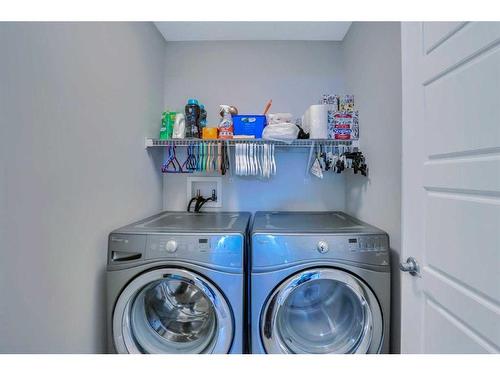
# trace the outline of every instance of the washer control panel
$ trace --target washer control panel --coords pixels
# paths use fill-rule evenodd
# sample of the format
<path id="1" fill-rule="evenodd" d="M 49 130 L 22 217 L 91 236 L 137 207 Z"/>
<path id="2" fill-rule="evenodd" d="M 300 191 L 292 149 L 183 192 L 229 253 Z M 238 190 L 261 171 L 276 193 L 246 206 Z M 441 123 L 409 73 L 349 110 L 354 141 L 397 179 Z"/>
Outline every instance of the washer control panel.
<path id="1" fill-rule="evenodd" d="M 149 236 L 147 247 L 151 256 L 157 255 L 161 255 L 165 253 L 176 253 L 177 251 L 184 252 L 189 251 L 189 253 L 219 251 L 221 251 L 220 242 L 209 237 L 197 238 L 184 238 L 165 236 Z"/>
<path id="2" fill-rule="evenodd" d="M 146 251 L 146 259 L 167 259 L 190 260 L 210 264 L 232 267 L 238 266 L 242 264 L 243 254 L 243 236 L 239 235 L 184 235 L 178 234 L 172 235 L 164 234 L 152 234 L 147 236 Z"/>

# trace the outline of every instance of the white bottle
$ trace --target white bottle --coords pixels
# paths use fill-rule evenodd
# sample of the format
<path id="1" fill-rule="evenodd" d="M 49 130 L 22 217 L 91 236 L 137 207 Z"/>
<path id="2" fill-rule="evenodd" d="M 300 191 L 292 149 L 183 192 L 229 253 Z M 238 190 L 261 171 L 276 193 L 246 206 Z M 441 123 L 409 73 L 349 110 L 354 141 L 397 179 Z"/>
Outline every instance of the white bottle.
<path id="1" fill-rule="evenodd" d="M 185 118 L 184 114 L 180 113 L 177 113 L 175 118 L 175 122 L 173 127 L 173 131 L 172 138 L 177 139 L 181 138 L 185 138 L 186 133 L 185 122 Z"/>

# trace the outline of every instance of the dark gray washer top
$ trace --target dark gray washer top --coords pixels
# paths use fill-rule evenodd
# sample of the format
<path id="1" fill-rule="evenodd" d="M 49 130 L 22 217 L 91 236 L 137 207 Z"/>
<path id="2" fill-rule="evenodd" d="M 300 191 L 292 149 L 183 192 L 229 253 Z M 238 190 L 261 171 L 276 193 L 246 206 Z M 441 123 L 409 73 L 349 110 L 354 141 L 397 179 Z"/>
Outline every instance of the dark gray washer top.
<path id="1" fill-rule="evenodd" d="M 171 211 L 166 211 L 159 214 L 149 217 L 116 230 L 113 232 L 130 233 L 227 233 L 240 233 L 245 235 L 251 215 L 247 212 L 211 212 L 195 213 Z"/>
<path id="2" fill-rule="evenodd" d="M 275 211 L 261 211 L 256 212 L 252 228 L 252 233 L 293 233 L 297 234 L 320 233 L 336 233 L 385 234 L 382 230 L 370 225 L 340 211 L 297 212 Z"/>

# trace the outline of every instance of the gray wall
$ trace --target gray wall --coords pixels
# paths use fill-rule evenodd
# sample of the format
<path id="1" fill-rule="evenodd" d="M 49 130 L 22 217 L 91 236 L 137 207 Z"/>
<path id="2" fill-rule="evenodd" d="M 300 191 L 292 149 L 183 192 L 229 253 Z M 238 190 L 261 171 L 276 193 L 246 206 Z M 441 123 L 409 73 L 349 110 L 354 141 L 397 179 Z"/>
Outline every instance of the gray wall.
<path id="1" fill-rule="evenodd" d="M 143 149 L 144 136 L 156 135 L 159 116 L 163 103 L 164 41 L 153 25 L 144 23 L 78 23 L 74 24 L 34 23 L 2 23 L 0 27 L 0 118 L 2 161 L 0 173 L 0 237 L 0 352 L 57 352 L 89 353 L 105 351 L 104 274 L 108 232 L 114 228 L 155 212 L 161 207 L 161 177 L 157 171 L 157 165 Z"/>
<path id="2" fill-rule="evenodd" d="M 208 112 L 208 123 L 214 125 L 218 122 L 219 104 L 232 104 L 238 107 L 240 113 L 261 113 L 268 99 L 273 99 L 272 112 L 290 112 L 300 118 L 309 105 L 317 103 L 323 93 L 344 93 L 344 78 L 340 43 L 332 42 L 275 41 L 269 42 L 246 42 L 168 42 L 166 50 L 165 79 L 165 107 L 182 112 L 187 98 L 195 97 L 205 104 Z M 278 162 L 278 175 L 270 181 L 260 181 L 256 179 L 236 177 L 223 179 L 223 210 L 295 209 L 299 210 L 344 209 L 345 195 L 345 177 L 330 175 L 320 181 L 313 177 L 304 178 L 309 150 L 281 151 L 277 152 Z M 167 175 L 164 180 L 164 208 L 185 210 L 186 204 L 186 175 Z"/>
<path id="3" fill-rule="evenodd" d="M 261 112 L 266 101 L 273 98 L 273 111 L 289 111 L 299 116 L 324 93 L 354 93 L 361 113 L 361 143 L 370 165 L 370 179 L 346 175 L 329 175 L 322 182 L 306 175 L 307 150 L 283 150 L 278 153 L 278 174 L 271 182 L 237 177 L 223 177 L 223 210 L 289 209 L 304 210 L 338 209 L 345 210 L 389 232 L 396 262 L 400 247 L 400 208 L 401 100 L 400 31 L 397 23 L 354 23 L 343 44 L 327 42 L 231 42 L 165 43 L 154 27 L 145 23 L 15 24 L 2 23 L 0 30 L 0 185 L 0 352 L 104 352 L 104 271 L 106 256 L 106 236 L 111 229 L 153 213 L 163 206 L 168 209 L 185 210 L 186 175 L 161 176 L 158 171 L 160 151 L 144 152 L 143 136 L 157 136 L 161 109 L 167 107 L 181 111 L 187 97 L 197 97 L 208 106 L 209 123 L 217 123 L 218 103 L 236 104 L 242 113 Z M 394 308 L 393 348 L 399 348 L 399 310 Z M 394 305 L 398 306 L 399 282 L 396 272 Z"/>
<path id="4" fill-rule="evenodd" d="M 355 96 L 356 105 L 360 112 L 360 131 L 361 147 L 369 163 L 369 179 L 355 175 L 347 175 L 346 194 L 346 211 L 351 214 L 383 229 L 389 233 L 393 255 L 392 264 L 393 268 L 392 351 L 399 351 L 400 321 L 400 284 L 398 267 L 401 244 L 401 125 L 402 118 L 401 99 L 401 40 L 399 23 L 377 23 L 359 22 L 352 25 L 342 45 L 345 68 L 346 89 Z"/>

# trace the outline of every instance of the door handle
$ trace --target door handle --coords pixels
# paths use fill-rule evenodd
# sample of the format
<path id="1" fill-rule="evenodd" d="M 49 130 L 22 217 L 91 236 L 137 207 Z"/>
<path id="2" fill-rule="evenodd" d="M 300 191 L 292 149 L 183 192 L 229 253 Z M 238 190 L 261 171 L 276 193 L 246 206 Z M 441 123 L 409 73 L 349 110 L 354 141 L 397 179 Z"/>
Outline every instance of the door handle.
<path id="1" fill-rule="evenodd" d="M 409 272 L 411 276 L 415 276 L 419 275 L 420 271 L 420 267 L 417 261 L 412 257 L 408 257 L 405 263 L 400 263 L 400 270 L 404 272 Z"/>
<path id="2" fill-rule="evenodd" d="M 112 251 L 111 258 L 112 262 L 118 262 L 136 260 L 141 258 L 142 254 L 143 253 L 137 252 L 117 251 Z"/>

